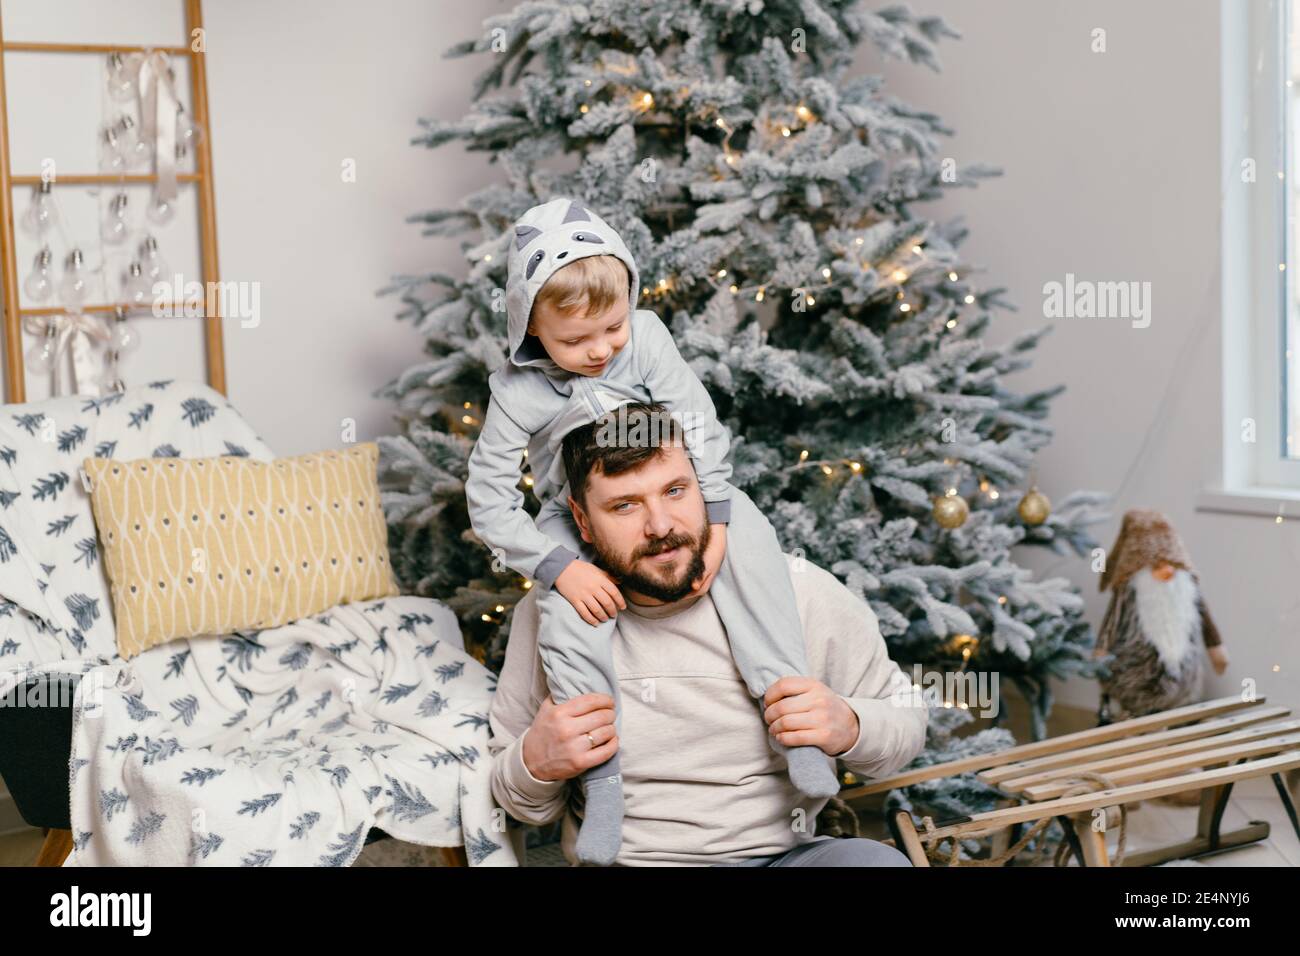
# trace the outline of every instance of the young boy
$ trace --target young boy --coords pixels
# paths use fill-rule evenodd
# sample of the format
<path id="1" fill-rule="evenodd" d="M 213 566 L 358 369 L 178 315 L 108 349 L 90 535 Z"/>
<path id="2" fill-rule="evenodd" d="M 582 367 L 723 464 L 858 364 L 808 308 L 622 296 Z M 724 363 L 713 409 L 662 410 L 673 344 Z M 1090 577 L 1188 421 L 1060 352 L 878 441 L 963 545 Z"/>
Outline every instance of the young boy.
<path id="1" fill-rule="evenodd" d="M 704 387 L 681 357 L 667 329 L 653 311 L 636 309 L 639 287 L 637 266 L 619 234 L 579 201 L 562 197 L 529 209 L 516 224 L 509 246 L 506 298 L 509 350 L 506 363 L 490 376 L 491 399 L 479 437 L 468 461 L 467 499 L 472 528 L 502 563 L 539 584 L 539 647 L 553 701 L 559 703 L 587 693 L 604 693 L 615 699 L 615 733 L 621 728 L 621 711 L 610 646 L 616 611 L 626 606 L 616 583 L 591 561 L 593 553 L 581 539 L 568 506 L 569 489 L 558 447 L 565 434 L 628 402 L 659 402 L 682 422 L 707 509 L 710 533 L 701 588 L 715 577 L 710 592 L 727 633 L 737 667 L 763 713 L 763 694 L 779 677 L 807 674 L 806 649 L 787 565 L 774 531 L 747 495 L 730 484 L 729 438 Z M 575 851 L 582 862 L 612 864 L 621 844 L 623 798 L 618 754 L 582 774 L 585 810 Z M 832 759 L 814 746 L 787 747 L 768 734 L 772 748 L 785 756 L 792 783 L 808 796 L 831 797 L 839 790 Z M 527 514 L 519 486 L 522 457 L 527 456 L 541 507 L 536 522 Z"/>

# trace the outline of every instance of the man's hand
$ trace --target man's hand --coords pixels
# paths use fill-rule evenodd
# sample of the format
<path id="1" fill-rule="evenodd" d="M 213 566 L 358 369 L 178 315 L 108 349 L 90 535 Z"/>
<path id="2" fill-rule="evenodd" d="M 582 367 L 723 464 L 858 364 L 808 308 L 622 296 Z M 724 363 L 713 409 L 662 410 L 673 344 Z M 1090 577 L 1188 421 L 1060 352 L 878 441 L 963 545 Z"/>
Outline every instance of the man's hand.
<path id="1" fill-rule="evenodd" d="M 800 676 L 782 677 L 769 687 L 764 697 L 765 708 L 763 716 L 778 741 L 787 746 L 813 745 L 831 756 L 840 756 L 854 746 L 859 736 L 859 721 L 856 713 L 841 696 L 816 679 Z"/>
<path id="2" fill-rule="evenodd" d="M 557 706 L 549 695 L 543 702 L 523 740 L 523 759 L 528 772 L 539 781 L 567 780 L 607 760 L 618 751 L 618 740 L 615 730 L 614 700 L 608 695 L 593 693 L 577 696 Z"/>
<path id="3" fill-rule="evenodd" d="M 555 580 L 554 586 L 575 608 L 584 621 L 594 626 L 615 616 L 618 610 L 626 608 L 626 603 L 617 584 L 611 576 L 593 564 L 576 558 L 569 563 Z"/>
<path id="4" fill-rule="evenodd" d="M 727 525 L 723 523 L 710 525 L 710 539 L 703 556 L 705 571 L 692 585 L 692 591 L 701 594 L 707 591 L 715 577 L 725 556 L 727 537 Z"/>

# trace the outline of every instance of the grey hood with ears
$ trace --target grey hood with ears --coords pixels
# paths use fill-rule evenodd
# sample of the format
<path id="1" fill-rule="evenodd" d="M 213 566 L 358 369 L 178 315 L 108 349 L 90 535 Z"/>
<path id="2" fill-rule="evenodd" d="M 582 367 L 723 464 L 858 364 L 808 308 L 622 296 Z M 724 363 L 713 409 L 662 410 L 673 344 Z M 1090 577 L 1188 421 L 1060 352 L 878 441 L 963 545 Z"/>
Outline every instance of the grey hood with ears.
<path id="1" fill-rule="evenodd" d="M 509 360 L 519 366 L 553 364 L 538 340 L 526 332 L 533 304 L 538 291 L 556 270 L 582 257 L 603 254 L 615 254 L 626 266 L 629 273 L 629 317 L 636 308 L 640 287 L 637 267 L 621 236 L 578 199 L 558 198 L 528 209 L 515 224 L 508 246 L 506 300 L 508 319 Z"/>

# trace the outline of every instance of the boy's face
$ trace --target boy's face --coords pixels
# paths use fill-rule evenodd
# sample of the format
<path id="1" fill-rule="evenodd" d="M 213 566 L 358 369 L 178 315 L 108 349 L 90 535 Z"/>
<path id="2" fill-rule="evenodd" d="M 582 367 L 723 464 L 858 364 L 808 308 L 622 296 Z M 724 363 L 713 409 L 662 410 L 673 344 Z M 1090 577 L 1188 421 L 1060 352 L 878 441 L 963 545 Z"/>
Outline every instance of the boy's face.
<path id="1" fill-rule="evenodd" d="M 548 303 L 535 303 L 528 331 L 539 339 L 554 362 L 571 373 L 592 377 L 601 375 L 614 357 L 623 349 L 629 338 L 629 301 L 625 298 L 609 310 L 599 315 L 577 313 L 567 316 L 553 309 Z"/>

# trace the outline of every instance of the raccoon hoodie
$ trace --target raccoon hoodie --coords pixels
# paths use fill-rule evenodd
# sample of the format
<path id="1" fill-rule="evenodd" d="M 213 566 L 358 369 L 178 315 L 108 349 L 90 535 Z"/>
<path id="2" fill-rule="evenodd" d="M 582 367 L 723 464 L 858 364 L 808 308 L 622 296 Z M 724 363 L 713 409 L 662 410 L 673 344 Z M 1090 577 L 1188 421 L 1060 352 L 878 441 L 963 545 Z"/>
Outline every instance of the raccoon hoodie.
<path id="1" fill-rule="evenodd" d="M 507 271 L 508 352 L 506 362 L 489 377 L 491 396 L 480 434 L 469 459 L 466 493 L 471 525 L 476 535 L 506 566 L 548 588 L 578 554 L 543 533 L 525 509 L 523 492 L 519 488 L 524 451 L 532 468 L 533 490 L 545 508 L 557 496 L 562 507 L 569 492 L 559 447 L 565 434 L 628 402 L 658 402 L 683 424 L 711 524 L 730 521 L 731 467 L 726 461 L 730 439 L 705 388 L 680 354 L 667 328 L 654 311 L 637 309 L 640 285 L 637 266 L 620 235 L 583 203 L 573 198 L 558 198 L 530 208 L 518 219 L 508 244 Z M 526 332 L 536 294 L 556 270 L 582 257 L 603 254 L 618 256 L 629 272 L 629 340 L 598 376 L 589 377 L 565 371 L 550 358 L 539 339 Z"/>

